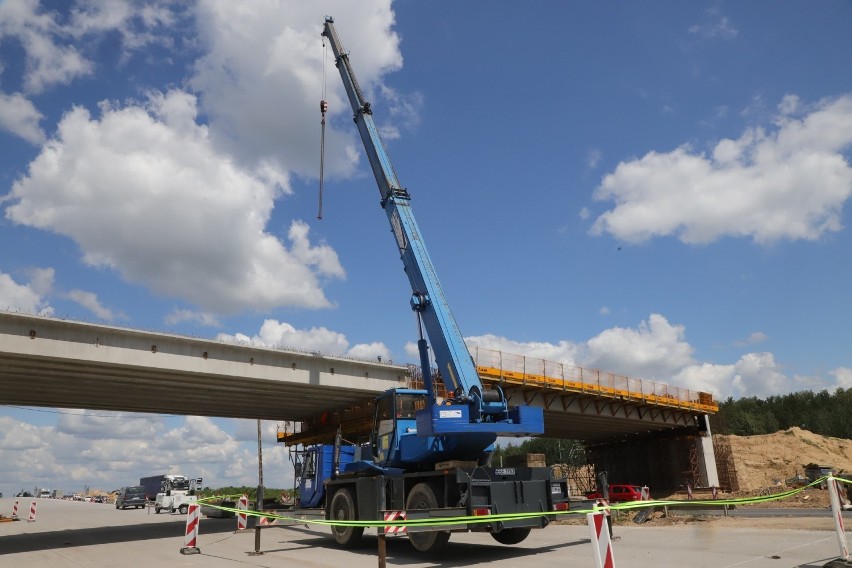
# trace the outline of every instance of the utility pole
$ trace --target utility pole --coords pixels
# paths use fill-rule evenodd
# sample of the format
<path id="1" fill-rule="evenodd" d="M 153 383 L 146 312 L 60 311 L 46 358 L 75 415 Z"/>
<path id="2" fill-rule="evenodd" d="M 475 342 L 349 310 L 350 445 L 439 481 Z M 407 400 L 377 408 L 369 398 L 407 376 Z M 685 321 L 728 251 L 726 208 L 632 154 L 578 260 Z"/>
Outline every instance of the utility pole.
<path id="1" fill-rule="evenodd" d="M 260 418 L 257 422 L 258 465 L 258 486 L 256 496 L 256 511 L 262 511 L 264 499 L 262 456 L 262 439 L 261 434 L 262 430 Z M 257 515 L 255 529 L 255 549 L 252 555 L 260 555 L 264 554 L 260 550 L 260 534 L 261 536 L 260 516 Z"/>

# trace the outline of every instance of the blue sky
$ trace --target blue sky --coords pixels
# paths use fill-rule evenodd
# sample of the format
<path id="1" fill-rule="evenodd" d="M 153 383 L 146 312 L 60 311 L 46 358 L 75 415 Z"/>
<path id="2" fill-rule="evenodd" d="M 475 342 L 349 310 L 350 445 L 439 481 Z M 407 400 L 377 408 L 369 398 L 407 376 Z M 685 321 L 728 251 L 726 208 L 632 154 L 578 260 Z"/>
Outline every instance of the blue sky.
<path id="1" fill-rule="evenodd" d="M 9 0 L 0 4 L 0 233 L 0 308 L 208 337 L 246 337 L 263 343 L 412 362 L 416 328 L 408 306 L 409 289 L 335 69 L 319 35 L 325 14 L 333 16 L 401 179 L 413 197 L 413 207 L 461 331 L 471 344 L 712 392 L 721 398 L 852 387 L 849 200 L 852 190 L 852 6 L 847 2 L 562 3 L 466 2 L 167 2 L 45 2 Z M 119 486 L 149 472 L 151 461 L 220 483 L 253 482 L 254 422 L 0 408 L 0 492 L 47 484 Z M 318 103 L 325 89 L 329 100 L 323 220 L 317 221 L 320 119 Z M 269 467 L 288 472 L 284 450 L 274 447 L 274 424 L 265 424 Z M 72 483 L 57 480 L 59 471 L 74 471 Z M 148 462 L 131 449 L 145 442 Z M 180 445 L 194 439 L 192 454 Z"/>

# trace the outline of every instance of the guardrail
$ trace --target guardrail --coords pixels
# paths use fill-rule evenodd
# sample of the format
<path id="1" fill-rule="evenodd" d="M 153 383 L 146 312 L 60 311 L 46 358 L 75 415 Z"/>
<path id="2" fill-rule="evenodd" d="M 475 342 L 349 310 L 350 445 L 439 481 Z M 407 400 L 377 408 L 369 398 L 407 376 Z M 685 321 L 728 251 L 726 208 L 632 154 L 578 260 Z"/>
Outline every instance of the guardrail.
<path id="1" fill-rule="evenodd" d="M 617 398 L 661 406 L 692 410 L 707 414 L 718 413 L 718 406 L 710 393 L 689 390 L 658 382 L 632 378 L 608 372 L 514 354 L 510 354 L 495 350 L 473 347 L 470 351 L 480 376 L 484 379 L 502 383 L 573 392 L 607 398 Z"/>

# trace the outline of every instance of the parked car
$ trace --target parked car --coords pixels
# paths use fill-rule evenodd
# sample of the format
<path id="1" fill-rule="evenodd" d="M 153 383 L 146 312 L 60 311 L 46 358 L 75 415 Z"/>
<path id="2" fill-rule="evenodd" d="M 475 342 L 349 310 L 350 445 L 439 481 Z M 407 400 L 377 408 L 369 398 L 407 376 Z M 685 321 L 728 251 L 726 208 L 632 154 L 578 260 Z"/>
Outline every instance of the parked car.
<path id="1" fill-rule="evenodd" d="M 115 504 L 115 509 L 125 509 L 129 507 L 143 508 L 146 503 L 145 491 L 143 486 L 127 486 L 120 489 L 116 497 Z"/>
<path id="2" fill-rule="evenodd" d="M 609 487 L 609 502 L 642 501 L 642 487 L 637 485 L 617 484 L 611 484 Z M 586 495 L 586 499 L 599 499 L 603 498 L 600 492 L 593 492 Z M 647 498 L 650 499 L 650 494 Z"/>

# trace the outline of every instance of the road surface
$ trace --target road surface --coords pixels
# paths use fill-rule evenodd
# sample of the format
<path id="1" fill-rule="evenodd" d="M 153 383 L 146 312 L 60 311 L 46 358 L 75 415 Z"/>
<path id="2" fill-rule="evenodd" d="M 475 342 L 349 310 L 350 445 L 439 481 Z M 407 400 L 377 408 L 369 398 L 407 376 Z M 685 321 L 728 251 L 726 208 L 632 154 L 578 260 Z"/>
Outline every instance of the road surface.
<path id="1" fill-rule="evenodd" d="M 147 510 L 116 510 L 112 505 L 45 499 L 38 499 L 36 521 L 0 522 L 0 565 L 18 568 L 42 568 L 46 566 L 69 566 L 137 568 L 159 566 L 221 568 L 300 566 L 312 568 L 373 568 L 377 566 L 377 538 L 366 535 L 361 546 L 350 552 L 336 548 L 325 527 L 275 527 L 262 530 L 259 555 L 255 555 L 255 531 L 235 534 L 236 519 L 201 518 L 198 546 L 202 554 L 182 555 L 179 550 L 184 546 L 185 519 L 181 515 L 156 514 Z M 614 526 L 616 540 L 613 544 L 616 566 L 641 568 L 660 567 L 818 568 L 839 556 L 839 546 L 828 510 L 824 518 L 804 519 L 818 529 L 760 528 L 761 519 L 731 518 L 698 522 L 636 525 L 628 522 Z M 409 568 L 466 567 L 488 564 L 492 568 L 556 568 L 587 568 L 594 565 L 589 528 L 583 524 L 555 524 L 535 532 L 518 546 L 503 546 L 484 533 L 453 534 L 445 551 L 438 557 L 426 557 L 414 551 L 404 537 L 389 537 L 387 565 Z M 0 513 L 9 516 L 14 499 L 0 499 Z M 19 510 L 25 520 L 31 499 L 24 499 Z"/>

